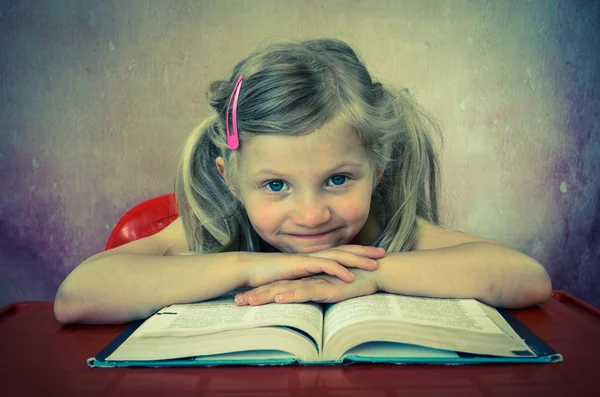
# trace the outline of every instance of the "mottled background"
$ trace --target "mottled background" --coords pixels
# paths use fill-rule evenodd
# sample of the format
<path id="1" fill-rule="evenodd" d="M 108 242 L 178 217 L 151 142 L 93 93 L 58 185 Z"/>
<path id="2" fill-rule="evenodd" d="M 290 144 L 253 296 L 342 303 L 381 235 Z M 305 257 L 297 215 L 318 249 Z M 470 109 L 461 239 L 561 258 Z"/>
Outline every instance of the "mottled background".
<path id="1" fill-rule="evenodd" d="M 548 268 L 556 289 L 565 289 L 600 307 L 600 207 L 599 72 L 599 7 L 595 1 L 465 1 L 461 0 L 417 1 L 70 1 L 0 1 L 0 305 L 17 300 L 52 299 L 61 280 L 83 259 L 103 249 L 111 229 L 126 209 L 147 198 L 171 191 L 179 149 L 190 130 L 210 113 L 202 95 L 210 80 L 226 77 L 234 64 L 263 42 L 328 36 L 346 40 L 363 56 L 375 77 L 385 83 L 407 87 L 444 125 L 445 145 L 442 155 L 444 220 L 453 227 L 496 239 L 532 255 Z"/>

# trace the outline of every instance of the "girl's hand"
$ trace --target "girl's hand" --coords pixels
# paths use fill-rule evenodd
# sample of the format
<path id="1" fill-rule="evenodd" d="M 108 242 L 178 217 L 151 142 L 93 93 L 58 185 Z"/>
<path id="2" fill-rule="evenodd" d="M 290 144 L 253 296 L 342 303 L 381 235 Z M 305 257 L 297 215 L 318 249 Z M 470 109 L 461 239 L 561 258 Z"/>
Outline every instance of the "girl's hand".
<path id="1" fill-rule="evenodd" d="M 294 280 L 320 274 L 327 274 L 348 283 L 353 282 L 355 277 L 353 273 L 346 268 L 353 268 L 367 270 L 374 270 L 378 268 L 378 264 L 375 259 L 383 258 L 386 253 L 384 249 L 369 246 L 351 245 L 345 245 L 334 248 L 306 254 L 295 254 L 273 253 L 254 255 L 249 256 L 252 261 L 244 266 L 246 285 L 252 287 L 256 287 L 282 280 Z"/>
<path id="2" fill-rule="evenodd" d="M 238 306 L 250 305 L 255 306 L 270 303 L 295 303 L 312 301 L 332 303 L 359 296 L 372 294 L 380 290 L 372 272 L 355 269 L 351 271 L 355 276 L 355 280 L 351 283 L 346 283 L 338 278 L 323 274 L 296 280 L 287 280 L 277 281 L 236 295 L 235 301 Z"/>

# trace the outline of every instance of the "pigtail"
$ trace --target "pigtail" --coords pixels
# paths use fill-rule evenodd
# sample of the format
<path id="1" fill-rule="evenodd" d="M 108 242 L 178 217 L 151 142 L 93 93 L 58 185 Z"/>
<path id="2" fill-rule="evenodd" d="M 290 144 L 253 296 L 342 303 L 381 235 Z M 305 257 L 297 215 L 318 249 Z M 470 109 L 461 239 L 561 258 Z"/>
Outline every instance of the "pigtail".
<path id="1" fill-rule="evenodd" d="M 392 99 L 394 117 L 400 122 L 394 133 L 395 137 L 390 161 L 376 192 L 380 201 L 385 197 L 385 205 L 381 202 L 377 207 L 382 210 L 379 217 L 385 227 L 378 244 L 390 251 L 409 251 L 415 243 L 418 229 L 417 216 L 435 224 L 439 224 L 438 192 L 439 188 L 439 167 L 432 140 L 431 134 L 435 133 L 441 138 L 440 128 L 436 121 L 429 117 L 425 112 L 414 100 L 406 88 L 395 95 L 388 93 Z"/>
<path id="2" fill-rule="evenodd" d="M 215 162 L 216 158 L 221 155 L 219 149 L 213 142 L 213 136 L 224 133 L 220 129 L 217 116 L 206 120 L 193 130 L 183 147 L 175 183 L 175 189 L 179 204 L 180 213 L 186 234 L 188 248 L 193 251 L 208 252 L 217 252 L 239 250 L 243 244 L 240 244 L 241 226 L 247 222 L 239 209 L 239 202 L 232 196 L 217 169 Z"/>

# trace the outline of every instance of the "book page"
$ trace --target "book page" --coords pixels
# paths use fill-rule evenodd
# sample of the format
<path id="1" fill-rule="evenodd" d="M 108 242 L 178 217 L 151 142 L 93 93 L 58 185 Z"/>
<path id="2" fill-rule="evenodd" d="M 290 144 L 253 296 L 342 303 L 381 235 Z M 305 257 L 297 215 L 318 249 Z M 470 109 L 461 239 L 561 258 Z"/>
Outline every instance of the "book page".
<path id="1" fill-rule="evenodd" d="M 364 358 L 414 358 L 459 358 L 458 354 L 452 351 L 437 349 L 414 345 L 400 343 L 384 342 L 369 342 L 356 346 L 348 351 L 344 356 L 358 356 Z"/>
<path id="2" fill-rule="evenodd" d="M 312 337 L 320 350 L 322 339 L 322 327 L 323 315 L 321 307 L 315 303 L 278 305 L 272 304 L 252 307 L 248 306 L 236 306 L 231 294 L 222 298 L 209 301 L 190 304 L 175 304 L 162 309 L 143 323 L 135 332 L 135 336 L 146 337 L 175 336 L 186 336 L 216 333 L 220 331 L 268 326 L 285 326 L 297 328 L 305 332 Z"/>
<path id="3" fill-rule="evenodd" d="M 438 327 L 453 328 L 486 333 L 503 333 L 501 329 L 486 315 L 477 301 L 470 299 L 444 299 L 413 297 L 382 293 L 354 298 L 328 306 L 325 315 L 325 344 L 330 335 L 342 328 L 355 323 L 380 319 L 388 320 L 393 319 L 415 324 L 433 325 Z"/>
<path id="4" fill-rule="evenodd" d="M 105 360 L 110 361 L 138 361 L 178 359 L 197 357 L 205 357 L 205 361 L 219 361 L 219 355 L 239 356 L 236 361 L 251 360 L 264 360 L 264 351 L 272 351 L 274 356 L 280 357 L 286 355 L 288 362 L 292 356 L 302 361 L 315 361 L 319 355 L 317 348 L 313 340 L 306 334 L 292 328 L 282 327 L 255 327 L 241 330 L 227 330 L 215 333 L 195 335 L 175 335 L 155 337 L 138 336 L 134 333 L 116 348 Z"/>
<path id="5" fill-rule="evenodd" d="M 467 353 L 511 357 L 536 356 L 523 341 L 514 337 L 515 333 L 507 333 L 502 330 L 510 327 L 498 312 L 489 306 L 485 308 L 475 299 L 446 299 L 413 297 L 384 293 L 354 298 L 327 306 L 325 313 L 324 336 L 324 348 L 322 356 L 329 360 L 338 360 L 351 349 L 367 342 L 393 342 Z M 488 317 L 485 310 L 499 314 L 493 318 Z"/>

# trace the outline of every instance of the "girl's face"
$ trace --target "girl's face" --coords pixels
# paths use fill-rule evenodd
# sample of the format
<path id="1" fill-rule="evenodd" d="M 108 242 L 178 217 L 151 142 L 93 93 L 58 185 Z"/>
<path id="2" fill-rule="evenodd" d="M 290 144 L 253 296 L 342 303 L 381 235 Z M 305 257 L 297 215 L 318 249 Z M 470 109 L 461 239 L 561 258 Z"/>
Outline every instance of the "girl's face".
<path id="1" fill-rule="evenodd" d="M 331 123 L 316 131 L 301 136 L 262 135 L 254 137 L 244 144 L 240 158 L 239 178 L 233 191 L 244 205 L 254 229 L 266 242 L 283 252 L 312 252 L 334 247 L 347 243 L 360 232 L 368 218 L 375 173 L 360 142 L 351 128 L 341 123 Z M 220 171 L 224 172 L 222 158 L 216 162 Z"/>

